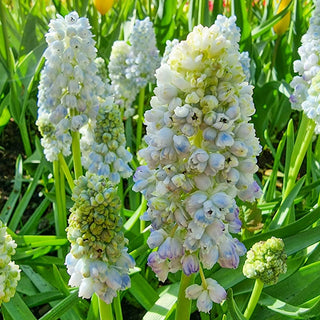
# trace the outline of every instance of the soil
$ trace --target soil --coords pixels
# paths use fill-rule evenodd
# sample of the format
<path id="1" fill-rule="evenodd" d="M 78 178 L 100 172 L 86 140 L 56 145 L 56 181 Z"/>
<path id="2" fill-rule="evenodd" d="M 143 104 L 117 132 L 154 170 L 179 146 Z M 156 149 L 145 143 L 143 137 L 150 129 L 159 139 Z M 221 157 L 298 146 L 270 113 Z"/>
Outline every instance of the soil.
<path id="1" fill-rule="evenodd" d="M 19 154 L 23 155 L 24 151 L 21 143 L 21 139 L 19 131 L 17 126 L 12 119 L 9 122 L 3 130 L 0 136 L 0 211 L 1 211 L 12 190 L 13 186 L 14 179 L 15 173 L 15 166 L 16 160 Z"/>

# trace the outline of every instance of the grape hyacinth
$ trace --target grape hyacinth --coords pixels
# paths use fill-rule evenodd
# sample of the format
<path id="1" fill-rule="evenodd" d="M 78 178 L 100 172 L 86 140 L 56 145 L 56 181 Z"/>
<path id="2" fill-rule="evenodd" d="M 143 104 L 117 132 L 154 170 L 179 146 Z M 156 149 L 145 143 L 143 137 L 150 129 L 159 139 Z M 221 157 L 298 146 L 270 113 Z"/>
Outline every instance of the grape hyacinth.
<path id="1" fill-rule="evenodd" d="M 156 69 L 160 64 L 159 52 L 156 46 L 156 40 L 152 22 L 151 22 L 148 17 L 141 21 L 136 19 L 132 32 L 129 37 L 129 44 L 124 41 L 115 41 L 112 48 L 109 65 L 109 71 L 111 82 L 111 90 L 115 98 L 115 103 L 119 105 L 125 117 L 131 117 L 134 113 L 134 109 L 132 105 L 139 91 L 143 88 L 150 82 L 154 82 L 155 79 L 154 74 Z"/>
<path id="2" fill-rule="evenodd" d="M 8 302 L 14 295 L 16 291 L 17 284 L 20 279 L 20 270 L 18 265 L 11 261 L 11 256 L 15 254 L 15 249 L 17 246 L 15 242 L 12 238 L 7 232 L 6 226 L 0 220 L 0 283 L 0 305 L 4 302 Z"/>
<path id="3" fill-rule="evenodd" d="M 66 156 L 70 154 L 70 148 L 72 140 L 71 131 L 76 132 L 86 124 L 89 119 L 94 119 L 98 111 L 98 96 L 104 92 L 104 85 L 97 73 L 97 67 L 95 63 L 96 53 L 95 42 L 92 38 L 93 36 L 90 30 L 90 26 L 87 18 L 80 18 L 75 11 L 63 17 L 58 14 L 57 19 L 51 20 L 49 25 L 50 29 L 46 35 L 46 39 L 48 46 L 44 53 L 46 60 L 44 68 L 41 73 L 41 78 L 39 86 L 38 101 L 38 117 L 37 124 L 43 137 L 41 141 L 47 160 L 52 161 L 57 160 L 60 152 Z"/>
<path id="4" fill-rule="evenodd" d="M 127 163 L 131 161 L 132 157 L 131 153 L 125 148 L 126 142 L 123 123 L 121 119 L 121 114 L 119 108 L 112 103 L 112 99 L 106 99 L 105 103 L 100 108 L 95 123 L 84 127 L 84 128 L 81 140 L 82 156 L 82 165 L 90 172 L 105 176 L 113 183 L 116 185 L 120 182 L 120 178 L 129 178 L 132 174 L 132 170 Z"/>
<path id="5" fill-rule="evenodd" d="M 69 219 L 69 225 L 67 229 L 68 240 L 72 243 L 70 252 L 66 257 L 67 270 L 71 277 L 69 283 L 70 286 L 79 286 L 79 296 L 86 298 L 90 298 L 94 292 L 104 301 L 109 304 L 112 302 L 113 298 L 117 296 L 117 291 L 124 290 L 130 286 L 129 269 L 134 267 L 135 263 L 132 257 L 127 253 L 126 240 L 122 231 L 122 220 L 119 214 L 121 203 L 113 184 L 108 181 L 105 177 L 87 172 L 85 176 L 81 176 L 75 183 L 72 199 L 74 202 Z"/>
<path id="6" fill-rule="evenodd" d="M 316 135 L 320 133 L 320 109 L 319 105 L 320 101 L 319 94 L 319 87 L 320 77 L 319 73 L 320 69 L 320 40 L 319 36 L 320 28 L 320 0 L 315 0 L 314 2 L 315 6 L 307 33 L 302 36 L 302 44 L 298 51 L 301 59 L 294 62 L 294 71 L 300 75 L 294 77 L 290 85 L 294 90 L 290 98 L 292 108 L 304 112 L 307 117 L 314 120 L 316 124 L 315 131 Z"/>
<path id="7" fill-rule="evenodd" d="M 210 28 L 199 25 L 188 35 L 186 39 L 173 47 L 166 62 L 156 71 L 157 85 L 154 91 L 155 95 L 151 100 L 152 109 L 145 112 L 145 120 L 147 133 L 145 140 L 148 146 L 138 153 L 148 164 L 138 168 L 134 176 L 135 183 L 133 190 L 141 192 L 147 200 L 148 208 L 142 219 L 151 222 L 151 233 L 148 240 L 149 247 L 155 249 L 148 258 L 148 263 L 161 281 L 166 281 L 169 272 L 181 270 L 188 276 L 199 271 L 203 275 L 201 268 L 211 269 L 217 262 L 224 268 L 237 268 L 240 256 L 246 253 L 245 246 L 230 234 L 240 232 L 241 226 L 236 197 L 244 201 L 253 201 L 261 196 L 261 190 L 252 175 L 257 171 L 256 158 L 261 150 L 253 125 L 248 122 L 255 111 L 252 98 L 252 87 L 245 81 L 246 77 L 242 68 L 238 42 L 240 38 L 239 30 L 235 23 L 236 17 L 227 18 L 220 15 Z M 196 300 L 200 311 L 209 312 L 212 306 L 212 301 L 218 303 L 225 299 L 226 291 L 212 279 L 202 278 L 202 285 L 187 287 L 186 296 Z"/>
<path id="8" fill-rule="evenodd" d="M 255 243 L 252 247 L 247 253 L 247 258 L 243 267 L 243 273 L 247 278 L 256 279 L 260 279 L 263 283 L 268 284 L 274 284 L 278 282 L 279 275 L 287 271 L 286 259 L 287 257 L 284 250 L 284 243 L 282 239 L 273 237 L 266 241 L 262 241 Z"/>

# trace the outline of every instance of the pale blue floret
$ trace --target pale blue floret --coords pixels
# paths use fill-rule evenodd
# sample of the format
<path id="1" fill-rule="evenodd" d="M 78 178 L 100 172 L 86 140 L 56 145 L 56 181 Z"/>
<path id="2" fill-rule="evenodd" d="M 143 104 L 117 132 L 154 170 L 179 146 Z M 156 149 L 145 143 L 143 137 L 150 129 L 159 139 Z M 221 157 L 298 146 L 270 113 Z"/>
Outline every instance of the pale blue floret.
<path id="1" fill-rule="evenodd" d="M 314 120 L 316 124 L 315 131 L 319 135 L 320 129 L 319 101 L 318 97 L 319 93 L 319 83 L 320 59 L 319 60 L 320 52 L 319 34 L 320 32 L 320 22 L 319 18 L 320 10 L 320 0 L 314 0 L 315 8 L 309 22 L 309 28 L 306 34 L 303 35 L 301 40 L 302 44 L 298 50 L 301 59 L 294 61 L 294 71 L 298 73 L 298 75 L 294 77 L 290 84 L 294 90 L 290 98 L 291 105 L 293 109 L 301 110 L 305 113 L 307 117 Z"/>
<path id="2" fill-rule="evenodd" d="M 148 238 L 147 243 L 150 248 L 153 249 L 160 246 L 164 241 L 166 236 L 166 235 L 165 231 L 161 230 L 152 230 L 150 235 Z"/>
<path id="3" fill-rule="evenodd" d="M 175 238 L 168 237 L 160 246 L 158 250 L 159 257 L 163 259 L 167 259 L 166 258 L 170 259 L 174 259 L 182 256 L 183 254 L 183 249 L 182 242 Z"/>
<path id="4" fill-rule="evenodd" d="M 186 275 L 197 272 L 201 265 L 205 268 L 211 269 L 218 262 L 222 267 L 237 268 L 239 261 L 239 257 L 245 253 L 245 248 L 229 234 L 239 232 L 241 228 L 238 208 L 235 200 L 236 196 L 245 201 L 253 201 L 261 195 L 261 189 L 254 183 L 253 174 L 258 170 L 256 158 L 261 149 L 253 127 L 249 122 L 254 111 L 252 87 L 247 83 L 239 51 L 240 30 L 235 23 L 235 17 L 228 18 L 219 16 L 215 24 L 209 28 L 198 26 L 188 35 L 186 41 L 168 45 L 168 49 L 160 67 L 156 72 L 157 84 L 151 102 L 151 109 L 145 113 L 146 133 L 145 140 L 147 147 L 139 151 L 139 156 L 146 162 L 146 166 L 139 167 L 135 173 L 133 190 L 141 192 L 146 198 L 148 207 L 141 219 L 151 222 L 152 230 L 148 243 L 153 250 L 148 259 L 148 264 L 156 274 L 160 281 L 165 281 L 169 272 L 175 272 L 182 269 Z M 194 287 L 196 293 L 188 293 L 190 298 L 197 299 L 197 305 L 200 311 L 209 312 L 213 303 L 219 303 L 226 298 L 226 291 L 212 279 L 207 279 L 207 285 Z M 215 66 L 219 60 L 219 69 Z"/>
<path id="5" fill-rule="evenodd" d="M 199 261 L 198 257 L 194 254 L 190 254 L 192 255 L 187 255 L 182 258 L 182 269 L 184 273 L 188 276 L 189 276 L 194 273 L 197 273 L 199 270 Z"/>
<path id="6" fill-rule="evenodd" d="M 155 79 L 154 74 L 157 67 L 159 66 L 160 62 L 159 52 L 156 47 L 156 40 L 153 26 L 148 17 L 142 21 L 136 20 L 129 38 L 129 44 L 124 41 L 116 41 L 113 46 L 110 57 L 109 71 L 111 82 L 111 90 L 115 98 L 115 103 L 121 106 L 125 118 L 133 115 L 135 111 L 132 105 L 139 91 L 143 88 L 150 82 L 154 82 Z"/>
<path id="7" fill-rule="evenodd" d="M 38 117 L 37 124 L 43 137 L 41 141 L 46 157 L 50 161 L 57 160 L 59 152 L 66 156 L 70 154 L 71 138 L 70 131 L 78 131 L 87 123 L 89 119 L 93 120 L 96 116 L 98 108 L 98 97 L 104 90 L 102 81 L 96 74 L 97 69 L 94 65 L 94 60 L 96 55 L 95 42 L 89 29 L 91 28 L 87 18 L 79 18 L 77 12 L 72 12 L 64 18 L 58 15 L 57 19 L 50 21 L 49 27 L 49 31 L 46 35 L 46 39 L 48 46 L 44 53 L 46 60 L 45 65 L 42 71 L 39 85 L 38 102 Z M 47 128 L 52 125 L 51 131 Z M 63 122 L 68 119 L 68 122 Z"/>

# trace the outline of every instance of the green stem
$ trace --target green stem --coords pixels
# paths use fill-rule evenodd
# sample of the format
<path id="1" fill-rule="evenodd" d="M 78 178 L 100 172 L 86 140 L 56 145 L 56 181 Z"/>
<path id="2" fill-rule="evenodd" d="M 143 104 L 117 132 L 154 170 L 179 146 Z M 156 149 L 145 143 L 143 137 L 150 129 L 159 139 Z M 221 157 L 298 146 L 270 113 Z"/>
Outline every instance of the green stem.
<path id="1" fill-rule="evenodd" d="M 113 303 L 112 303 L 114 308 L 115 314 L 115 316 L 116 320 L 123 320 L 121 305 L 121 302 L 119 293 L 118 291 L 117 297 L 114 298 Z"/>
<path id="2" fill-rule="evenodd" d="M 103 300 L 98 297 L 99 309 L 100 316 L 100 320 L 113 320 L 113 316 L 111 304 L 108 304 L 103 301 Z"/>
<path id="3" fill-rule="evenodd" d="M 318 160 L 316 161 L 320 162 L 320 137 L 318 134 L 315 148 L 314 156 L 315 160 Z"/>
<path id="4" fill-rule="evenodd" d="M 246 309 L 244 313 L 244 317 L 249 320 L 257 304 L 261 294 L 264 284 L 260 279 L 256 279 L 255 282 L 253 290 L 249 301 Z"/>
<path id="5" fill-rule="evenodd" d="M 74 181 L 69 169 L 69 168 L 62 154 L 60 153 L 58 157 L 62 171 L 63 171 L 64 175 L 66 178 L 68 183 L 71 190 L 73 190 L 74 186 Z"/>
<path id="6" fill-rule="evenodd" d="M 23 113 L 20 117 L 19 125 L 19 129 L 23 144 L 27 157 L 31 156 L 32 152 L 32 150 L 29 138 L 29 134 L 26 123 L 25 115 Z"/>
<path id="7" fill-rule="evenodd" d="M 61 201 L 61 205 L 63 209 L 63 212 L 67 211 L 66 210 L 66 198 L 65 193 L 66 195 L 65 182 L 63 170 L 60 164 L 59 166 L 59 173 L 60 187 Z M 67 218 L 65 215 L 65 220 L 67 220 Z"/>
<path id="8" fill-rule="evenodd" d="M 312 119 L 310 119 L 304 114 L 303 114 L 301 123 L 298 132 L 296 140 L 293 149 L 292 155 L 291 157 L 287 184 L 282 197 L 282 204 L 284 200 L 285 200 L 292 190 L 294 186 L 300 169 L 304 158 L 314 135 L 315 123 Z"/>
<path id="9" fill-rule="evenodd" d="M 199 268 L 200 278 L 201 276 L 202 287 L 205 289 L 207 289 L 207 284 L 203 270 L 201 264 L 200 264 Z"/>
<path id="10" fill-rule="evenodd" d="M 197 16 L 198 24 L 197 22 L 198 26 L 200 24 L 204 25 L 204 14 L 205 2 L 203 0 L 199 0 L 198 9 L 198 18 Z"/>
<path id="11" fill-rule="evenodd" d="M 65 198 L 65 193 L 61 189 L 64 184 L 60 181 L 64 178 L 60 176 L 60 171 L 59 162 L 60 161 L 57 160 L 53 161 L 53 167 L 54 181 L 56 196 L 56 206 L 57 210 L 54 211 L 55 227 L 56 233 L 58 236 L 62 236 L 65 237 L 66 235 L 65 228 L 66 230 L 66 220 L 65 201 L 64 196 Z"/>
<path id="12" fill-rule="evenodd" d="M 279 34 L 278 37 L 277 37 L 273 52 L 272 59 L 268 75 L 267 76 L 267 82 L 271 81 L 273 69 L 275 65 L 277 54 L 281 40 L 281 36 Z"/>
<path id="13" fill-rule="evenodd" d="M 143 195 L 141 199 L 141 205 L 140 203 L 141 211 L 140 209 L 141 215 L 147 210 L 147 202 Z M 146 227 L 146 221 L 140 219 L 140 232 L 142 235 Z"/>
<path id="14" fill-rule="evenodd" d="M 189 276 L 186 276 L 182 271 L 181 278 L 179 291 L 176 308 L 175 320 L 188 320 L 190 319 L 191 307 L 191 300 L 186 298 L 185 293 L 186 288 L 191 285 L 193 284 L 195 278 L 195 274 L 193 274 Z"/>
<path id="15" fill-rule="evenodd" d="M 145 88 L 142 88 L 139 93 L 139 97 L 138 102 L 139 100 L 138 109 L 138 115 L 137 126 L 136 145 L 136 150 L 137 152 L 140 148 L 142 137 L 143 120 L 144 110 L 144 104 L 145 92 Z"/>
<path id="16" fill-rule="evenodd" d="M 78 179 L 83 174 L 81 160 L 80 141 L 80 133 L 78 132 L 72 132 L 72 147 L 73 161 L 74 165 L 75 179 Z"/>

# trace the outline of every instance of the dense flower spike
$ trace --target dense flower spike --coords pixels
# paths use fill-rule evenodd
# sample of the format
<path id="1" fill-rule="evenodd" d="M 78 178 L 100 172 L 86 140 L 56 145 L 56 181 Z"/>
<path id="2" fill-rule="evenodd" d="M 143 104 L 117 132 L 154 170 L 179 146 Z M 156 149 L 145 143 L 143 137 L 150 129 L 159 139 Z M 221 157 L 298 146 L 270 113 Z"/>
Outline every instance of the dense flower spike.
<path id="1" fill-rule="evenodd" d="M 253 174 L 257 171 L 256 158 L 261 149 L 253 127 L 248 121 L 255 110 L 252 98 L 252 88 L 245 80 L 238 43 L 240 36 L 234 17 L 229 18 L 218 16 L 216 23 L 209 28 L 199 25 L 188 35 L 187 40 L 174 45 L 167 58 L 156 72 L 157 83 L 151 103 L 152 109 L 145 112 L 145 122 L 147 126 L 147 134 L 145 140 L 148 146 L 140 151 L 140 155 L 148 165 L 139 167 L 134 176 L 135 183 L 133 190 L 142 192 L 148 202 L 148 208 L 142 219 L 151 222 L 152 229 L 148 242 L 150 248 L 159 248 L 150 254 L 147 262 L 161 281 L 165 280 L 169 272 L 175 272 L 182 269 L 186 275 L 198 272 L 201 264 L 204 268 L 210 269 L 218 262 L 222 267 L 237 268 L 240 256 L 246 253 L 246 249 L 238 240 L 232 237 L 229 233 L 239 233 L 241 226 L 239 211 L 234 198 L 238 197 L 244 201 L 253 201 L 261 195 L 261 190 L 253 178 Z M 203 288 L 195 295 L 187 291 L 187 296 L 197 298 L 199 309 L 208 312 L 211 308 L 213 302 L 224 300 L 225 292 L 215 300 L 204 283 Z"/>
<path id="2" fill-rule="evenodd" d="M 74 202 L 69 219 L 69 225 L 67 229 L 67 235 L 71 245 L 70 253 L 66 257 L 66 263 L 68 272 L 71 276 L 69 283 L 72 286 L 79 286 L 79 296 L 86 298 L 90 298 L 94 292 L 103 300 L 107 303 L 111 303 L 118 290 L 124 290 L 130 286 L 129 268 L 133 268 L 135 264 L 133 258 L 127 253 L 126 240 L 121 230 L 122 226 L 122 220 L 119 214 L 121 204 L 117 192 L 112 183 L 108 182 L 105 177 L 90 173 L 85 176 L 81 176 L 76 182 L 72 198 Z"/>
<path id="3" fill-rule="evenodd" d="M 277 238 L 273 237 L 265 241 L 261 241 L 253 245 L 251 249 L 247 253 L 247 259 L 243 267 L 243 273 L 247 278 L 256 279 L 260 279 L 263 283 L 268 284 L 273 284 L 277 283 L 280 273 L 286 273 L 287 269 L 286 262 L 287 257 L 284 251 L 284 244 L 282 239 Z"/>
<path id="4" fill-rule="evenodd" d="M 96 75 L 97 69 L 95 62 L 96 55 L 95 42 L 92 38 L 91 28 L 87 18 L 79 18 L 77 12 L 72 12 L 63 18 L 59 14 L 57 19 L 51 21 L 49 25 L 50 29 L 46 36 L 48 47 L 44 54 L 46 61 L 45 66 L 41 73 L 41 78 L 39 86 L 38 101 L 38 117 L 37 124 L 43 137 L 41 141 L 46 157 L 50 161 L 57 160 L 58 154 L 61 152 L 66 156 L 70 154 L 71 137 L 71 131 L 77 131 L 87 123 L 89 119 L 94 119 L 98 111 L 98 101 L 97 96 L 104 92 L 104 86 L 100 78 Z"/>
<path id="5" fill-rule="evenodd" d="M 112 99 L 107 99 L 100 108 L 96 120 L 95 124 L 90 124 L 83 129 L 81 141 L 82 155 L 82 165 L 90 172 L 105 176 L 113 183 L 117 185 L 120 181 L 120 178 L 129 178 L 132 174 L 132 170 L 127 163 L 131 161 L 132 157 L 131 153 L 125 148 L 126 142 L 123 124 L 120 111 L 118 107 L 112 103 Z"/>
<path id="6" fill-rule="evenodd" d="M 141 21 L 136 20 L 129 38 L 129 44 L 124 41 L 116 41 L 113 45 L 110 57 L 109 70 L 111 82 L 111 88 L 112 92 L 115 97 L 115 103 L 121 106 L 125 117 L 133 116 L 134 111 L 132 104 L 140 90 L 146 86 L 148 82 L 154 82 L 155 79 L 154 74 L 157 67 L 159 66 L 160 62 L 159 52 L 156 47 L 156 40 L 152 22 L 151 23 L 148 17 Z"/>
<path id="7" fill-rule="evenodd" d="M 15 249 L 17 246 L 13 239 L 7 232 L 6 226 L 0 221 L 0 305 L 4 302 L 8 302 L 14 295 L 16 291 L 17 284 L 20 279 L 20 270 L 18 265 L 11 261 L 11 256 L 15 254 Z"/>
<path id="8" fill-rule="evenodd" d="M 290 98 L 291 104 L 293 109 L 302 110 L 308 118 L 313 119 L 316 124 L 315 131 L 318 135 L 320 131 L 319 84 L 320 74 L 319 76 L 320 66 L 320 40 L 319 36 L 320 28 L 320 0 L 315 0 L 315 9 L 310 20 L 309 28 L 306 34 L 302 36 L 302 44 L 298 51 L 301 59 L 294 62 L 294 71 L 300 75 L 294 77 L 291 83 L 291 86 L 294 90 Z"/>

